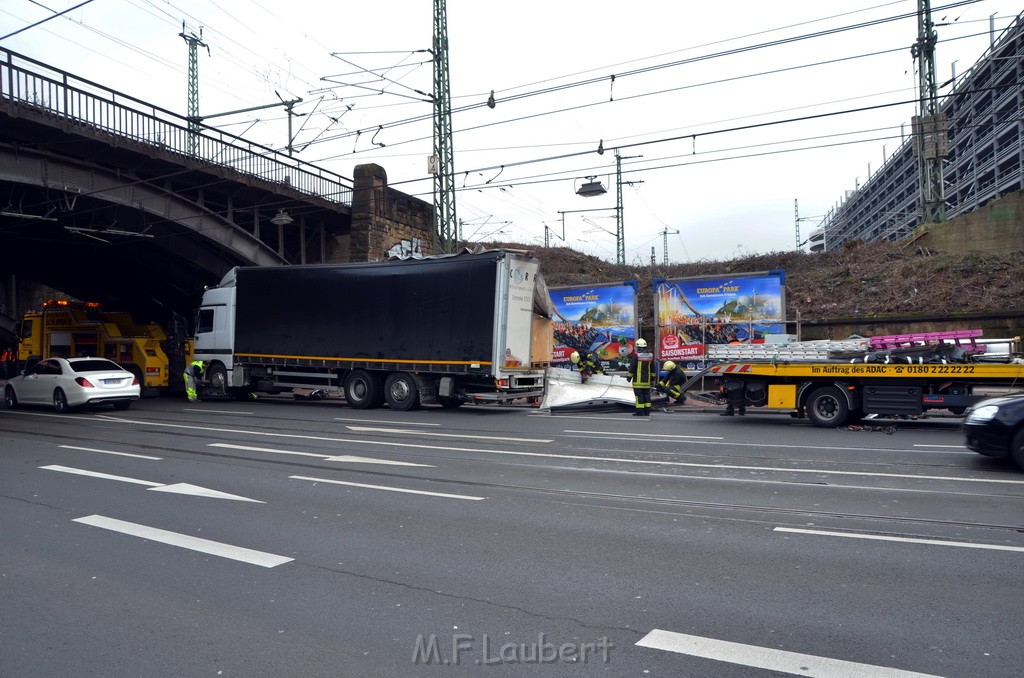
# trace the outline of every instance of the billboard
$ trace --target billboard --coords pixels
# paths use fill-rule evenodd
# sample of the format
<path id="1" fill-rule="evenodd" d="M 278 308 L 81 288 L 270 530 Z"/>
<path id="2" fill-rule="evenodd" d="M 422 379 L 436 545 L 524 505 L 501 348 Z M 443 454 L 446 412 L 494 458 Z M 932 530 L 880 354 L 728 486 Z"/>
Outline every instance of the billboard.
<path id="1" fill-rule="evenodd" d="M 606 370 L 624 370 L 637 335 L 636 322 L 636 300 L 638 285 L 637 281 L 628 281 L 621 283 L 581 287 L 555 287 L 548 289 L 554 312 L 554 345 L 551 364 L 571 368 L 570 354 L 575 350 L 584 349 L 595 352 L 601 360 Z"/>
<path id="2" fill-rule="evenodd" d="M 674 279 L 657 279 L 652 281 L 658 353 L 658 360 L 673 360 L 686 369 L 703 369 L 705 345 L 737 342 L 760 343 L 770 334 L 783 334 L 785 330 L 785 272 L 779 271 Z"/>

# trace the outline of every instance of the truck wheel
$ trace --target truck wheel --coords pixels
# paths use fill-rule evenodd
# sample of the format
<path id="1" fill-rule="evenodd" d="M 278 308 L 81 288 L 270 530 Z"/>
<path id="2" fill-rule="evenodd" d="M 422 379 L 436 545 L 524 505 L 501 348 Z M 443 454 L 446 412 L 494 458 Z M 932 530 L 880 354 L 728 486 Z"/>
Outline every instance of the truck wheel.
<path id="1" fill-rule="evenodd" d="M 227 382 L 226 371 L 223 365 L 218 363 L 210 366 L 207 371 L 206 376 L 207 383 L 206 390 L 212 395 L 219 397 L 223 397 L 227 396 Z"/>
<path id="2" fill-rule="evenodd" d="M 137 365 L 133 363 L 121 364 L 121 367 L 133 374 L 133 376 L 137 379 L 140 386 L 140 396 L 145 396 L 147 389 L 145 379 L 142 369 Z"/>
<path id="3" fill-rule="evenodd" d="M 5 388 L 5 404 L 7 408 L 12 409 L 18 406 L 18 402 L 17 397 L 13 387 L 8 384 Z"/>
<path id="4" fill-rule="evenodd" d="M 846 424 L 849 414 L 849 408 L 844 395 L 836 387 L 821 387 L 811 393 L 806 403 L 806 411 L 808 417 L 814 426 L 826 428 L 837 428 Z"/>
<path id="5" fill-rule="evenodd" d="M 407 373 L 390 373 L 385 383 L 384 393 L 387 404 L 392 410 L 407 411 L 417 408 L 420 402 L 418 387 L 415 379 Z"/>
<path id="6" fill-rule="evenodd" d="M 1011 442 L 1009 450 L 1012 459 L 1023 472 L 1024 470 L 1024 427 L 1016 432 Z"/>
<path id="7" fill-rule="evenodd" d="M 356 409 L 371 409 L 380 406 L 384 398 L 379 376 L 364 370 L 356 370 L 349 375 L 345 382 L 345 397 L 350 406 Z"/>

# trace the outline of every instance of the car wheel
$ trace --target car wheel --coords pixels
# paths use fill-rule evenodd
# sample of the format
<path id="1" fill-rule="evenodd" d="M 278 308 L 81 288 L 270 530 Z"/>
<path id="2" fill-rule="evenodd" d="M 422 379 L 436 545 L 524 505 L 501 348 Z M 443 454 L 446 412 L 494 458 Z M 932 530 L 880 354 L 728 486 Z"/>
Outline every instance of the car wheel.
<path id="1" fill-rule="evenodd" d="M 845 397 L 839 389 L 834 387 L 821 387 L 811 393 L 806 403 L 806 410 L 808 418 L 814 426 L 825 428 L 837 428 L 846 424 L 849 414 L 849 408 Z"/>
<path id="2" fill-rule="evenodd" d="M 1013 460 L 1021 470 L 1024 470 L 1024 428 L 1020 428 L 1013 437 L 1009 449 L 1010 455 Z"/>
<path id="3" fill-rule="evenodd" d="M 356 370 L 349 375 L 344 384 L 346 402 L 355 409 L 372 409 L 380 406 L 384 400 L 384 394 L 379 376 L 375 373 L 362 370 Z"/>
<path id="4" fill-rule="evenodd" d="M 8 384 L 5 388 L 5 404 L 7 408 L 13 408 L 17 407 L 18 403 L 17 397 L 13 387 Z"/>
<path id="5" fill-rule="evenodd" d="M 53 406 L 55 411 L 61 414 L 69 412 L 71 409 L 68 403 L 66 395 L 62 389 L 59 388 L 54 391 L 53 398 Z"/>
<path id="6" fill-rule="evenodd" d="M 387 404 L 391 409 L 399 411 L 409 411 L 417 408 L 420 403 L 418 386 L 414 378 L 407 373 L 391 373 L 385 383 L 384 393 Z"/>

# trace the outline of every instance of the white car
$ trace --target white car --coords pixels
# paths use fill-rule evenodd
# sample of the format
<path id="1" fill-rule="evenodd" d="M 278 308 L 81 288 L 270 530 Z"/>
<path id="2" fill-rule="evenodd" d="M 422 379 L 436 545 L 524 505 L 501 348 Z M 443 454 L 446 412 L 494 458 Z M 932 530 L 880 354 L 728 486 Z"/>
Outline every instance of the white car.
<path id="1" fill-rule="evenodd" d="M 73 358 L 47 358 L 7 382 L 4 393 L 6 406 L 11 409 L 21 404 L 39 404 L 52 406 L 57 413 L 64 413 L 79 406 L 111 403 L 115 409 L 123 410 L 129 408 L 132 402 L 140 398 L 141 388 L 138 380 L 134 375 L 110 360 L 93 357 Z"/>

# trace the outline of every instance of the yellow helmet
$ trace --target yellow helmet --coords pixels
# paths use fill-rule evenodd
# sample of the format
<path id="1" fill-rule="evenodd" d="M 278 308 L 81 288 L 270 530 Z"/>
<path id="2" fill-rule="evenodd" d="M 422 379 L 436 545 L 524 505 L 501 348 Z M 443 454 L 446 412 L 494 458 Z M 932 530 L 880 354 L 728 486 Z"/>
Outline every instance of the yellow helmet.
<path id="1" fill-rule="evenodd" d="M 645 339 L 641 338 L 638 338 L 635 343 L 636 348 L 647 348 L 648 345 Z"/>
<path id="2" fill-rule="evenodd" d="M 663 365 L 663 369 L 667 371 L 669 371 L 673 370 L 676 366 L 676 365 L 673 361 L 669 360 L 670 361 L 666 361 Z"/>
<path id="3" fill-rule="evenodd" d="M 578 351 L 573 351 L 570 357 L 571 362 L 575 364 L 578 364 L 580 360 L 580 355 Z"/>

